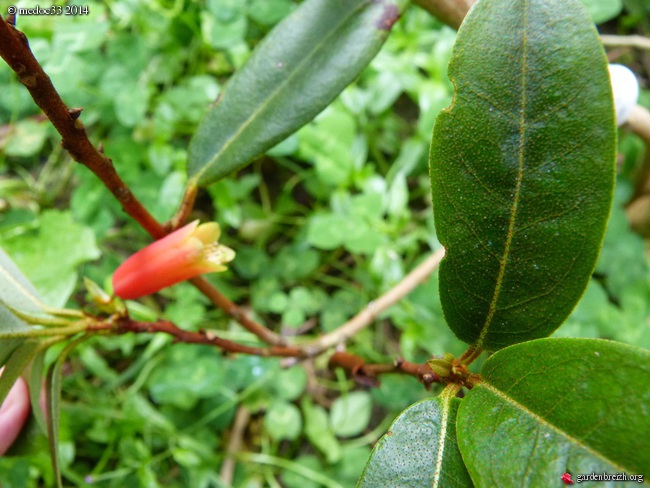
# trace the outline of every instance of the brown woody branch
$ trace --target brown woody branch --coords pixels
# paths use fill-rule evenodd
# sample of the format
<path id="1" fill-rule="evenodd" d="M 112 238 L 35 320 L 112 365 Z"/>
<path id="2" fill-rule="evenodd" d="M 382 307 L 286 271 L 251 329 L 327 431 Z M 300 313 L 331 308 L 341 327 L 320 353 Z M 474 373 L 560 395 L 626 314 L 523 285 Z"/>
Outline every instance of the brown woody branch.
<path id="1" fill-rule="evenodd" d="M 85 331 L 97 333 L 106 331 L 119 334 L 132 333 L 164 333 L 172 336 L 177 342 L 210 345 L 218 347 L 227 353 L 237 353 L 269 357 L 283 357 L 299 359 L 305 359 L 309 357 L 306 350 L 297 346 L 272 346 L 264 347 L 248 346 L 221 338 L 209 331 L 202 330 L 197 332 L 190 331 L 180 328 L 170 321 L 161 320 L 154 322 L 135 321 L 125 316 L 115 320 L 86 327 Z M 329 360 L 329 369 L 343 368 L 357 383 L 367 386 L 379 386 L 378 376 L 382 374 L 403 374 L 416 377 L 428 390 L 433 383 L 446 384 L 427 364 L 418 364 L 409 362 L 401 358 L 396 359 L 393 364 L 366 364 L 364 360 L 358 356 L 345 352 L 335 352 Z"/>
<path id="2" fill-rule="evenodd" d="M 62 147 L 70 153 L 74 160 L 84 165 L 97 175 L 120 203 L 125 211 L 141 224 L 143 228 L 155 238 L 159 238 L 165 235 L 164 229 L 150 214 L 135 197 L 116 172 L 110 159 L 94 147 L 90 142 L 80 118 L 81 109 L 75 108 L 69 109 L 60 97 L 49 78 L 31 52 L 26 36 L 0 17 L 0 55 L 18 76 L 19 80 L 28 90 L 33 99 L 50 120 L 62 137 Z"/>
<path id="3" fill-rule="evenodd" d="M 315 356 L 334 346 L 341 344 L 374 321 L 379 314 L 397 302 L 409 293 L 419 284 L 425 280 L 436 270 L 445 254 L 444 249 L 440 249 L 431 255 L 407 275 L 396 285 L 336 330 L 309 343 L 293 346 L 283 344 L 283 338 L 248 318 L 237 305 L 224 296 L 200 276 L 190 281 L 222 310 L 260 338 L 273 346 L 267 347 L 259 347 L 247 346 L 220 338 L 209 332 L 192 332 L 181 329 L 166 320 L 152 323 L 132 321 L 126 317 L 119 325 L 119 330 L 123 332 L 163 332 L 174 336 L 180 342 L 210 344 L 219 347 L 228 352 L 302 359 Z M 438 381 L 427 376 L 431 371 L 427 365 L 417 365 L 418 369 L 411 363 L 402 361 L 392 366 L 390 372 L 400 372 L 417 376 L 426 386 Z M 365 366 L 363 376 L 370 378 L 384 371 L 380 371 L 380 366 Z M 352 365 L 345 368 L 353 373 Z"/>
<path id="4" fill-rule="evenodd" d="M 213 286 L 204 278 L 199 276 L 189 281 L 226 314 L 234 319 L 246 329 L 254 334 L 266 343 L 276 345 L 280 345 L 284 344 L 284 339 L 269 329 L 254 321 L 237 305 L 226 297 Z"/>
<path id="5" fill-rule="evenodd" d="M 170 229 L 156 221 L 133 194 L 116 172 L 111 160 L 91 144 L 80 118 L 81 109 L 77 108 L 69 109 L 58 94 L 50 79 L 32 53 L 25 35 L 0 17 L 0 55 L 18 76 L 21 83 L 25 86 L 36 103 L 43 111 L 62 137 L 62 147 L 71 154 L 74 160 L 89 168 L 104 184 L 120 203 L 125 212 L 135 219 L 156 240 L 165 236 Z M 191 282 L 219 307 L 236 320 L 245 328 L 266 342 L 273 344 L 279 344 L 283 341 L 270 330 L 250 319 L 239 307 L 224 296 L 203 278 L 197 278 Z M 196 196 L 196 188 L 191 186 L 179 210 L 178 219 L 184 219 L 190 211 Z M 173 223 L 180 225 L 182 221 Z"/>
<path id="6" fill-rule="evenodd" d="M 132 320 L 128 317 L 121 317 L 114 323 L 107 323 L 87 328 L 89 332 L 109 331 L 121 334 L 132 332 L 137 333 L 163 333 L 173 336 L 177 342 L 211 345 L 219 348 L 228 353 L 237 353 L 269 357 L 293 357 L 302 358 L 306 357 L 306 353 L 297 346 L 279 346 L 259 347 L 246 345 L 224 339 L 209 331 L 190 331 L 180 328 L 170 321 L 161 320 L 154 322 L 144 322 Z"/>
<path id="7" fill-rule="evenodd" d="M 67 150 L 76 161 L 86 166 L 98 177 L 121 204 L 126 213 L 132 217 L 155 239 L 163 237 L 170 229 L 156 221 L 132 193 L 117 173 L 110 159 L 92 145 L 80 119 L 81 109 L 69 109 L 62 100 L 49 78 L 31 52 L 26 36 L 0 17 L 0 55 L 14 71 L 62 137 L 62 147 Z M 266 356 L 279 356 L 301 358 L 314 356 L 346 340 L 368 325 L 384 310 L 391 306 L 408 293 L 435 270 L 444 254 L 443 249 L 431 256 L 394 287 L 367 307 L 345 324 L 333 332 L 302 346 L 284 346 L 283 338 L 253 320 L 239 307 L 222 294 L 201 276 L 190 281 L 219 308 L 238 322 L 246 329 L 271 346 L 266 348 L 248 346 L 225 340 L 208 333 L 186 331 L 169 322 L 161 321 L 153 323 L 126 321 L 120 325 L 122 332 L 163 332 L 173 335 L 177 340 L 190 343 L 212 344 L 227 351 Z M 171 227 L 179 225 L 190 212 L 196 193 L 194 186 L 188 192 Z M 420 0 L 419 4 L 453 5 L 457 3 L 450 0 L 441 2 Z M 467 0 L 459 0 L 462 4 Z"/>
<path id="8" fill-rule="evenodd" d="M 430 368 L 427 364 L 418 364 L 409 362 L 401 358 L 396 359 L 393 364 L 366 364 L 363 359 L 355 355 L 345 352 L 337 352 L 329 359 L 329 369 L 341 368 L 358 383 L 367 386 L 377 386 L 379 382 L 377 377 L 381 374 L 404 374 L 414 376 L 429 389 L 433 383 L 444 383 Z"/>

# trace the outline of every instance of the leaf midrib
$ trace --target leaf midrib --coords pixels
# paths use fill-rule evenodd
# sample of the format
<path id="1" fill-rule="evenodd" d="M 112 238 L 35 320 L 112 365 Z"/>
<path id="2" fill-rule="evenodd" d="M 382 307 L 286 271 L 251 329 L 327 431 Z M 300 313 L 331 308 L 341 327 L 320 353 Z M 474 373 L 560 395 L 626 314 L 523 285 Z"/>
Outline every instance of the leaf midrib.
<path id="1" fill-rule="evenodd" d="M 477 348 L 481 348 L 487 334 L 495 314 L 505 274 L 514 232 L 517 211 L 520 198 L 523 171 L 525 147 L 526 129 L 526 108 L 527 104 L 526 91 L 527 47 L 527 22 L 528 0 L 525 0 L 523 8 L 522 58 L 521 79 L 521 98 L 520 115 L 518 169 L 513 202 L 510 213 L 509 224 L 503 255 L 501 260 L 493 294 L 485 321 L 475 345 Z"/>
<path id="2" fill-rule="evenodd" d="M 208 162 L 204 164 L 202 170 L 197 173 L 195 177 L 198 181 L 207 170 L 208 167 L 215 163 L 218 159 L 248 127 L 259 114 L 264 111 L 286 86 L 291 81 L 295 78 L 305 64 L 314 57 L 334 34 L 340 30 L 341 26 L 347 23 L 349 19 L 359 11 L 367 7 L 371 3 L 367 1 L 361 3 L 337 24 L 335 28 L 331 30 L 329 34 L 316 44 L 314 49 L 301 61 L 296 66 L 292 73 L 274 90 L 270 94 L 266 99 L 266 102 L 261 104 L 251 115 L 251 116 L 242 123 L 239 128 L 226 142 L 221 148 Z"/>
<path id="3" fill-rule="evenodd" d="M 442 465 L 444 457 L 444 450 L 446 442 L 446 438 L 449 419 L 449 411 L 451 406 L 451 402 L 460 388 L 455 385 L 450 385 L 441 393 L 439 397 L 441 401 L 442 410 L 441 417 L 441 425 L 438 437 L 438 447 L 432 488 L 438 488 L 440 482 L 442 471 Z"/>
<path id="4" fill-rule="evenodd" d="M 44 306 L 39 299 L 18 280 L 6 269 L 2 266 L 0 266 L 0 273 L 17 289 L 22 293 L 24 297 L 40 310 L 43 310 Z"/>
<path id="5" fill-rule="evenodd" d="M 500 389 L 484 380 L 474 388 L 484 387 L 490 392 L 494 394 L 507 403 L 533 418 L 542 425 L 552 430 L 566 439 L 570 442 L 580 447 L 593 456 L 612 466 L 618 471 L 627 471 L 624 467 L 607 458 L 602 454 L 594 450 L 583 442 L 548 421 L 516 400 Z"/>

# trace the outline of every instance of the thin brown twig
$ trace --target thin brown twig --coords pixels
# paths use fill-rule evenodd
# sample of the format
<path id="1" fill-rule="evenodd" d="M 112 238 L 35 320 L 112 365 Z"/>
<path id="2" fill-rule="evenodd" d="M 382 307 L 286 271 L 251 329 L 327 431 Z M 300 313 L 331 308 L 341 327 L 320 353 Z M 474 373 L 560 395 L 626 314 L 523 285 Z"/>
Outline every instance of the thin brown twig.
<path id="1" fill-rule="evenodd" d="M 377 377 L 382 374 L 402 374 L 414 376 L 428 389 L 434 383 L 445 383 L 442 379 L 432 371 L 427 363 L 422 364 L 412 363 L 407 361 L 402 358 L 398 358 L 393 364 L 366 364 L 363 359 L 355 355 L 345 352 L 336 352 L 329 360 L 329 369 L 342 368 L 352 378 L 358 383 L 367 386 L 378 386 L 378 381 Z"/>
<path id="2" fill-rule="evenodd" d="M 250 346 L 224 339 L 209 331 L 201 331 L 197 332 L 185 330 L 180 328 L 170 321 L 162 320 L 151 322 L 136 321 L 126 317 L 122 317 L 115 323 L 109 323 L 91 326 L 85 329 L 90 332 L 110 331 L 120 333 L 165 333 L 172 336 L 179 342 L 197 344 L 213 345 L 228 353 L 237 353 L 269 357 L 295 357 L 302 358 L 306 357 L 306 352 L 296 346 L 272 346 L 264 347 Z"/>
<path id="3" fill-rule="evenodd" d="M 602 34 L 600 37 L 603 44 L 609 47 L 631 47 L 646 50 L 650 50 L 650 38 L 638 35 L 631 35 L 627 36 L 613 35 Z"/>
<path id="4" fill-rule="evenodd" d="M 408 294 L 419 284 L 426 280 L 438 267 L 445 253 L 443 248 L 431 255 L 407 275 L 394 287 L 377 299 L 369 303 L 364 309 L 343 325 L 330 333 L 302 346 L 309 356 L 314 356 L 325 350 L 342 343 L 372 323 L 378 315 Z"/>
<path id="5" fill-rule="evenodd" d="M 428 278 L 439 265 L 444 255 L 444 249 L 440 249 L 426 259 L 406 276 L 394 287 L 369 305 L 353 318 L 331 333 L 323 336 L 310 343 L 299 345 L 284 345 L 278 342 L 269 347 L 257 347 L 244 345 L 223 339 L 209 332 L 194 332 L 181 329 L 169 321 L 145 322 L 134 321 L 127 318 L 122 319 L 119 323 L 118 330 L 122 332 L 163 332 L 174 336 L 178 341 L 190 343 L 212 344 L 228 352 L 250 354 L 264 356 L 272 356 L 296 358 L 304 358 L 316 356 L 328 349 L 341 343 L 372 323 L 377 316 L 409 293 L 419 284 Z M 221 303 L 219 307 L 239 321 L 235 311 L 241 309 L 220 294 L 220 297 L 210 297 L 214 300 L 226 300 L 233 304 L 234 309 L 229 308 L 228 303 Z M 195 278 L 197 287 L 210 286 L 203 278 Z M 95 330 L 99 330 L 111 328 L 110 323 L 105 326 L 91 328 Z M 268 334 L 272 332 L 265 328 L 256 332 Z M 278 340 L 269 335 L 268 340 Z M 214 292 L 206 289 L 205 291 L 212 294 Z"/>
<path id="6" fill-rule="evenodd" d="M 226 452 L 226 457 L 221 467 L 220 474 L 220 479 L 225 485 L 230 486 L 233 481 L 236 463 L 235 454 L 240 451 L 243 444 L 244 433 L 250 419 L 250 412 L 246 407 L 240 406 L 236 413 Z"/>
<path id="7" fill-rule="evenodd" d="M 16 73 L 34 100 L 50 120 L 62 137 L 62 145 L 76 161 L 88 167 L 105 185 L 118 200 L 125 211 L 131 216 L 153 237 L 157 239 L 166 235 L 167 229 L 153 218 L 117 174 L 111 160 L 91 144 L 80 118 L 81 109 L 69 109 L 62 100 L 49 78 L 31 52 L 26 36 L 0 18 L 0 55 Z M 431 256 L 409 274 L 395 287 L 375 301 L 369 303 L 365 309 L 335 331 L 301 347 L 282 346 L 283 338 L 248 317 L 241 308 L 224 296 L 201 276 L 190 281 L 217 306 L 262 340 L 274 346 L 269 348 L 250 347 L 214 337 L 209 340 L 206 335 L 182 330 L 167 322 L 158 322 L 158 328 L 138 330 L 137 322 L 130 322 L 133 331 L 166 332 L 185 342 L 211 343 L 228 351 L 262 355 L 298 357 L 314 356 L 342 342 L 367 326 L 382 312 L 407 294 L 419 283 L 428 277 L 437 267 L 444 254 L 443 249 Z M 192 190 L 179 211 L 179 219 L 189 214 L 188 207 L 197 194 Z"/>
<path id="8" fill-rule="evenodd" d="M 62 146 L 70 153 L 74 160 L 84 165 L 97 175 L 109 190 L 118 200 L 126 212 L 139 222 L 142 227 L 154 237 L 159 238 L 165 235 L 164 229 L 135 197 L 116 172 L 111 160 L 95 148 L 90 142 L 80 118 L 81 109 L 69 109 L 60 97 L 49 77 L 44 71 L 32 53 L 25 35 L 10 25 L 0 15 L 0 55 L 18 76 L 19 80 L 27 89 L 35 102 L 44 112 L 62 137 Z"/>
<path id="9" fill-rule="evenodd" d="M 166 225 L 166 227 L 170 232 L 182 226 L 182 225 L 188 218 L 191 212 L 194 208 L 195 203 L 198 192 L 198 187 L 191 180 L 186 187 L 184 195 L 177 211 L 170 221 Z"/>
<path id="10" fill-rule="evenodd" d="M 226 297 L 213 286 L 204 278 L 199 276 L 189 281 L 215 304 L 219 308 L 225 313 L 242 325 L 245 329 L 254 334 L 266 343 L 274 345 L 281 345 L 285 343 L 283 338 L 269 329 L 251 319 L 240 307 Z"/>
<path id="11" fill-rule="evenodd" d="M 32 53 L 25 35 L 10 25 L 0 16 L 0 55 L 18 76 L 20 81 L 25 85 L 33 99 L 46 115 L 62 137 L 62 147 L 70 153 L 74 160 L 84 165 L 98 177 L 121 204 L 124 211 L 132 217 L 154 238 L 158 239 L 165 236 L 169 229 L 155 220 L 152 216 L 133 194 L 117 173 L 110 158 L 92 145 L 81 121 L 81 108 L 69 109 L 60 97 L 50 79 Z M 253 321 L 235 304 L 226 298 L 210 284 L 201 277 L 191 281 L 217 306 L 221 308 L 248 330 L 270 344 L 282 344 L 281 338 L 260 324 Z M 196 187 L 189 187 L 173 225 L 180 225 L 190 212 L 196 197 Z"/>

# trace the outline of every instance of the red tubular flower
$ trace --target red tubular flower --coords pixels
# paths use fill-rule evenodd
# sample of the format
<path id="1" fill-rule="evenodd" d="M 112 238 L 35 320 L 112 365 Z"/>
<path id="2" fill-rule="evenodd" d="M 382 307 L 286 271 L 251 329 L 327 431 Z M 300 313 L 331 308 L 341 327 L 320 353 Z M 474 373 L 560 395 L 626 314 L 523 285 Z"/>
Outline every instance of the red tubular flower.
<path id="1" fill-rule="evenodd" d="M 217 223 L 207 223 L 199 225 L 198 220 L 179 229 L 130 256 L 115 272 L 112 281 L 115 295 L 125 299 L 134 299 L 157 292 L 162 289 L 205 273 L 223 271 L 227 269 L 224 265 L 235 257 L 235 251 L 218 243 L 220 228 Z"/>

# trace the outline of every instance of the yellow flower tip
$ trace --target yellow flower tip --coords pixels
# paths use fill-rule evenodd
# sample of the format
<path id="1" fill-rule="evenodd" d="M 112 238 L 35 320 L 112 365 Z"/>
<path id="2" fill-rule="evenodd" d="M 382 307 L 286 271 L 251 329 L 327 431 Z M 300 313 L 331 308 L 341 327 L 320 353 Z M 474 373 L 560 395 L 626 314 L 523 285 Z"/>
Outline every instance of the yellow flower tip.
<path id="1" fill-rule="evenodd" d="M 197 238 L 204 244 L 209 244 L 217 242 L 220 236 L 221 232 L 219 224 L 214 222 L 206 223 L 200 225 L 192 232 L 192 236 Z"/>
<path id="2" fill-rule="evenodd" d="M 205 273 L 223 271 L 227 269 L 224 265 L 234 259 L 235 253 L 232 249 L 218 243 L 221 228 L 214 222 L 198 225 L 198 221 L 194 221 L 137 252 L 125 261 L 115 272 L 113 278 L 114 293 L 122 299 L 133 299 L 154 293 L 162 289 Z"/>
<path id="3" fill-rule="evenodd" d="M 201 252 L 203 261 L 206 268 L 207 269 L 212 272 L 226 271 L 227 267 L 223 265 L 233 260 L 235 256 L 235 252 L 230 248 L 215 242 L 203 247 Z"/>

